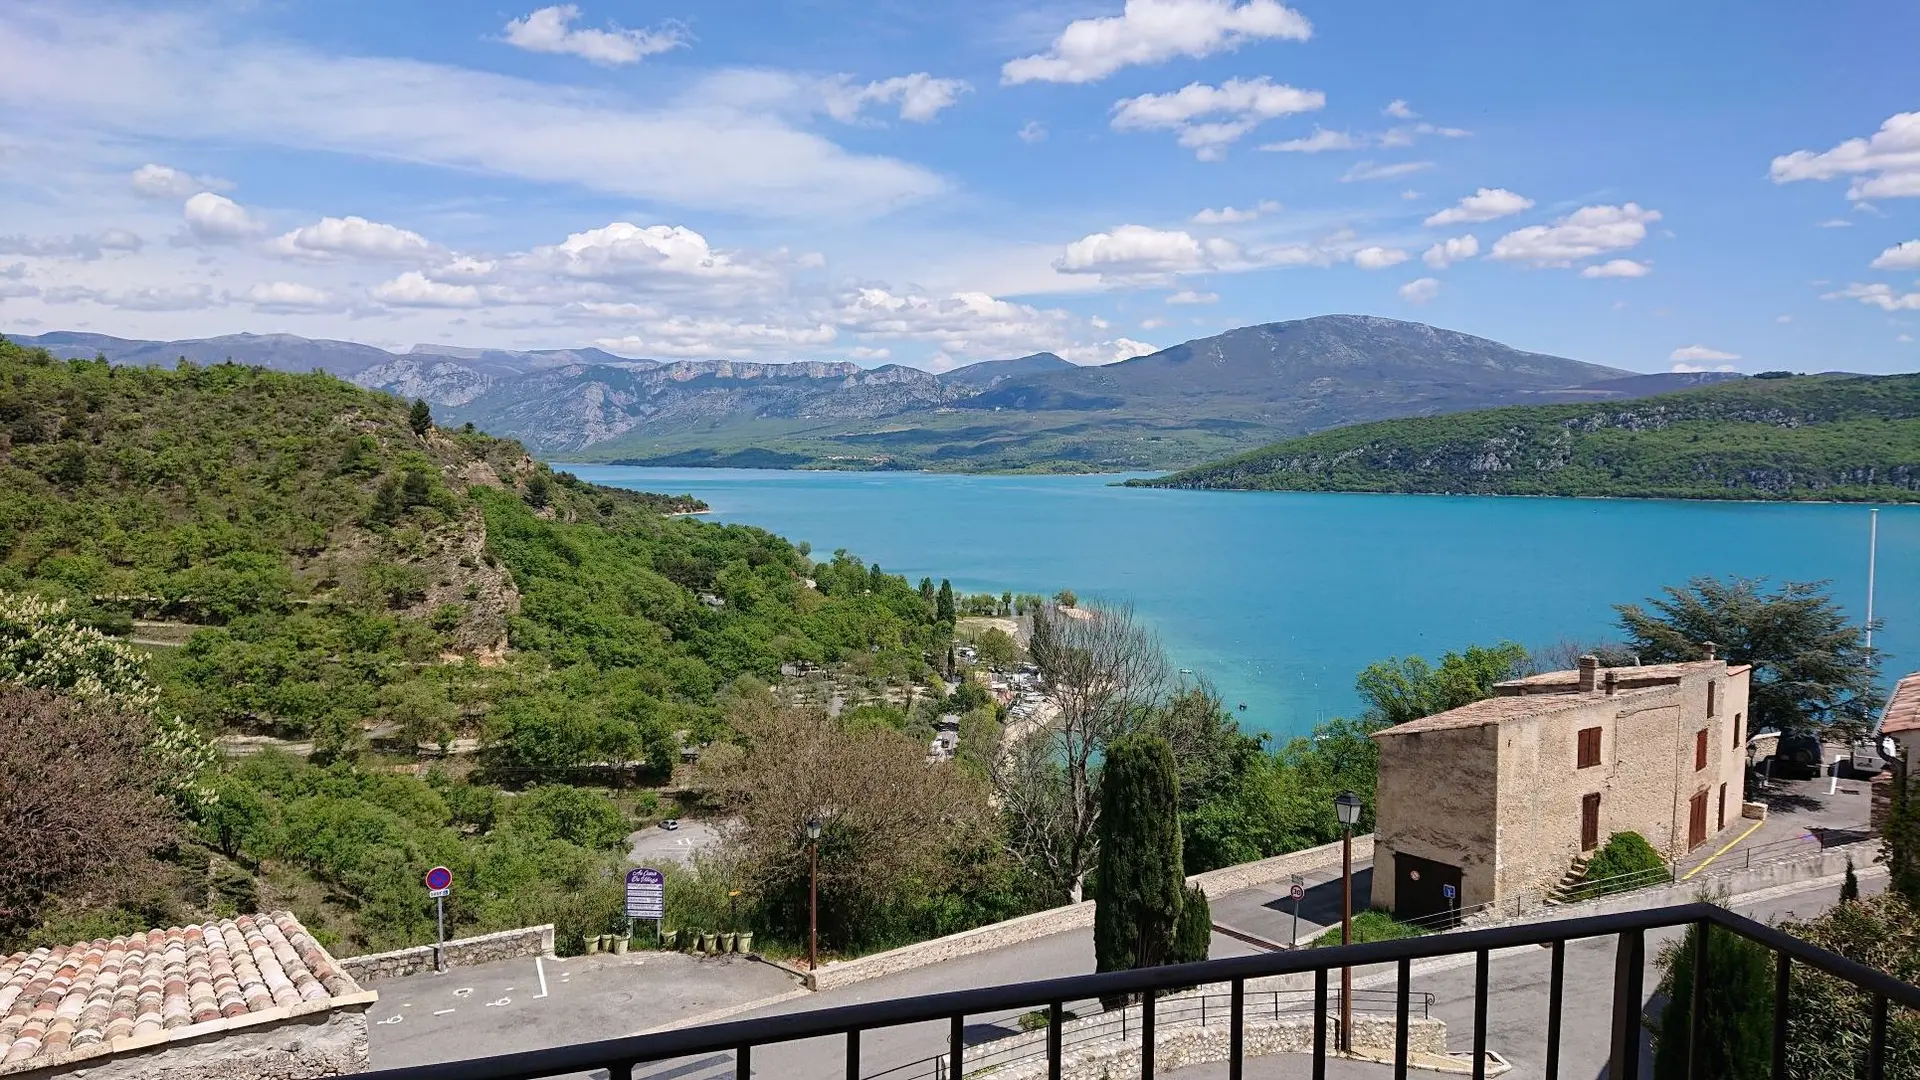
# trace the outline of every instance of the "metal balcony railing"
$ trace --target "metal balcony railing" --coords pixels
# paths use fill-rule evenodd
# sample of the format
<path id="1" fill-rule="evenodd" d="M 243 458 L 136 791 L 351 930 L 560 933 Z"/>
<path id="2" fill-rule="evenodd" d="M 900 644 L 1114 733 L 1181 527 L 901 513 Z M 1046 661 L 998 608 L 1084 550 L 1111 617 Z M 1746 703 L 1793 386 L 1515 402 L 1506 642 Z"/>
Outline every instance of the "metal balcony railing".
<path id="1" fill-rule="evenodd" d="M 1411 966 L 1416 960 L 1467 955 L 1475 957 L 1472 1070 L 1477 1080 L 1486 1074 L 1490 953 L 1515 947 L 1542 946 L 1551 950 L 1543 1076 L 1559 1080 L 1566 945 L 1570 940 L 1616 937 L 1610 1027 L 1609 1080 L 1646 1080 L 1641 1071 L 1647 931 L 1697 925 L 1695 971 L 1705 971 L 1708 935 L 1727 932 L 1758 942 L 1776 955 L 1771 1069 L 1774 1080 L 1787 1080 L 1787 1040 L 1792 966 L 1797 963 L 1842 980 L 1867 995 L 1872 1005 L 1865 1060 L 1857 1074 L 1871 1080 L 1886 1080 L 1888 1009 L 1920 1009 L 1920 988 L 1714 905 L 1694 904 L 1345 946 L 1280 952 L 825 1008 L 562 1047 L 362 1074 L 369 1080 L 528 1080 L 606 1069 L 609 1080 L 632 1080 L 636 1065 L 732 1053 L 735 1077 L 751 1078 L 756 1049 L 824 1036 L 843 1038 L 847 1080 L 862 1077 L 861 1035 L 874 1030 L 941 1020 L 948 1024 L 945 1076 L 958 1079 L 970 1072 L 965 1035 L 967 1017 L 1046 1010 L 1045 1056 L 1051 1080 L 1062 1077 L 1066 1004 L 1125 995 L 1146 995 L 1138 1007 L 1139 1076 L 1154 1077 L 1157 1014 L 1170 1000 L 1152 994 L 1214 984 L 1228 986 L 1228 1077 L 1241 1080 L 1251 979 L 1290 974 L 1312 974 L 1312 1077 L 1324 1080 L 1337 1013 L 1338 983 L 1330 994 L 1330 974 L 1340 969 L 1396 964 L 1394 1076 L 1407 1077 L 1412 1009 Z M 1690 988 L 1694 1030 L 1688 1032 L 1688 1078 L 1713 1080 L 1694 1068 L 1708 979 L 1701 978 Z"/>

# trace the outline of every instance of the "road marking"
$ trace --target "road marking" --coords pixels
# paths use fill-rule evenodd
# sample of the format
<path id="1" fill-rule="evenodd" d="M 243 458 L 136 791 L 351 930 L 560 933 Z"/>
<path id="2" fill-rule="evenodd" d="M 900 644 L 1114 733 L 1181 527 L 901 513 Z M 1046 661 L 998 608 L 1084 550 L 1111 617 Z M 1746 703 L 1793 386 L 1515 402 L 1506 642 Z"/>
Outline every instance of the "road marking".
<path id="1" fill-rule="evenodd" d="M 437 1010 L 432 1014 L 436 1016 L 450 1014 L 457 1010 L 453 1008 L 446 1008 L 448 1009 Z"/>
<path id="2" fill-rule="evenodd" d="M 1764 824 L 1764 819 L 1757 821 L 1739 836 L 1679 878 L 1680 882 L 1689 880 L 1721 856 L 1743 841 Z"/>
<path id="3" fill-rule="evenodd" d="M 548 990 L 541 957 L 536 957 L 536 969 L 539 977 L 540 991 L 535 997 L 535 999 L 548 997 Z"/>
<path id="4" fill-rule="evenodd" d="M 401 1014 L 396 1014 L 391 1017 L 382 1020 L 376 1021 L 376 1025 L 387 1025 L 401 1023 L 404 1018 Z"/>
<path id="5" fill-rule="evenodd" d="M 457 998 L 463 998 L 474 993 L 473 987 L 462 987 L 452 991 L 453 996 Z"/>
<path id="6" fill-rule="evenodd" d="M 487 1007 L 495 1007 L 508 1005 L 512 1002 L 510 997 L 503 997 L 497 1000 L 485 1003 Z"/>

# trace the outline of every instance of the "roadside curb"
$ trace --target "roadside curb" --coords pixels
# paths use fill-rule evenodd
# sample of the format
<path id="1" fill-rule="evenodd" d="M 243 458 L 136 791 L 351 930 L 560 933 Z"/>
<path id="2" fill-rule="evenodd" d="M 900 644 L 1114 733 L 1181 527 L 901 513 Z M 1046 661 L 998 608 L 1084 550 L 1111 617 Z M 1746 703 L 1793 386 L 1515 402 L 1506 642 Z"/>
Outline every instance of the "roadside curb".
<path id="1" fill-rule="evenodd" d="M 776 995 L 721 1008 L 630 1033 L 631 1036 L 646 1035 L 713 1023 L 741 1014 L 797 998 L 812 995 L 812 991 L 802 988 Z"/>

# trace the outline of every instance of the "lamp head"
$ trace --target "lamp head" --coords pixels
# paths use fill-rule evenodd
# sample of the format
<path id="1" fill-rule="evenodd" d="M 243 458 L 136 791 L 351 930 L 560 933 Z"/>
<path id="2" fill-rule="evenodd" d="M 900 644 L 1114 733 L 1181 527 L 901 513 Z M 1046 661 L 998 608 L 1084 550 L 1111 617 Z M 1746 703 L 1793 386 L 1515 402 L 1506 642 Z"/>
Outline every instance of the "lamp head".
<path id="1" fill-rule="evenodd" d="M 1344 827 L 1351 828 L 1357 824 L 1360 818 L 1362 803 L 1359 797 L 1350 791 L 1345 791 L 1335 798 L 1336 810 L 1340 824 Z"/>
<path id="2" fill-rule="evenodd" d="M 821 832 L 821 822 L 817 817 L 809 818 L 806 824 L 806 832 L 809 840 L 817 840 Z"/>

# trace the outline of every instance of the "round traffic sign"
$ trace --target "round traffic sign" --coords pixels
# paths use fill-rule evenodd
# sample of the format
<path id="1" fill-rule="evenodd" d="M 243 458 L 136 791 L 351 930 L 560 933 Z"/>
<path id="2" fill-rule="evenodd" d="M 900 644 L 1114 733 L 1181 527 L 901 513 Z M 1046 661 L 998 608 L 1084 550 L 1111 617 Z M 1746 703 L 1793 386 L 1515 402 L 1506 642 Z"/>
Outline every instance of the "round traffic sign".
<path id="1" fill-rule="evenodd" d="M 1291 885 L 1290 895 L 1292 899 L 1296 901 L 1303 899 L 1304 895 L 1304 890 L 1302 886 L 1298 884 Z"/>
<path id="2" fill-rule="evenodd" d="M 435 891 L 447 889 L 451 886 L 452 876 L 450 870 L 443 866 L 437 866 L 426 872 L 425 881 L 428 888 Z"/>

